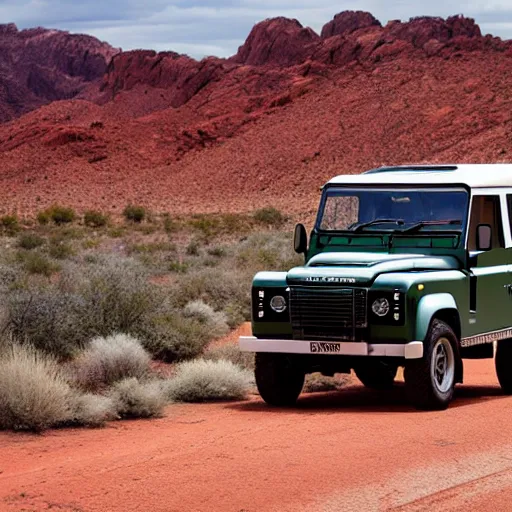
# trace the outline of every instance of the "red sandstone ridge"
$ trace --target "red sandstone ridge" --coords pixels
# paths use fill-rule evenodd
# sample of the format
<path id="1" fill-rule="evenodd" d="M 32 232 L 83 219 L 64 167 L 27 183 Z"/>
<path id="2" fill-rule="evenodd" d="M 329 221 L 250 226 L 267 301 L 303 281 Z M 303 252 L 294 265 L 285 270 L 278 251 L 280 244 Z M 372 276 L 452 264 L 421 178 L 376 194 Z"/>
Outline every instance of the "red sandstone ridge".
<path id="1" fill-rule="evenodd" d="M 26 65 L 21 57 L 7 61 L 6 53 L 0 56 L 0 77 L 25 76 L 24 88 L 10 88 L 11 99 L 35 107 L 56 91 L 73 93 L 91 80 L 73 101 L 55 101 L 0 127 L 0 203 L 5 211 L 17 210 L 21 214 L 32 213 L 56 201 L 83 210 L 91 207 L 119 213 L 128 202 L 141 203 L 154 210 L 180 213 L 253 210 L 264 205 L 275 205 L 290 212 L 310 212 L 316 205 L 318 185 L 333 175 L 345 172 L 354 173 L 381 164 L 452 161 L 507 161 L 512 153 L 512 52 L 510 42 L 482 34 L 474 20 L 460 16 L 445 19 L 419 17 L 406 22 L 393 21 L 383 26 L 369 13 L 351 12 L 337 15 L 318 35 L 295 20 L 276 18 L 256 25 L 245 43 L 232 59 L 207 58 L 200 61 L 171 52 L 134 51 L 119 53 L 106 65 L 111 49 L 84 69 L 80 43 L 36 55 L 40 67 Z M 13 26 L 2 26 L 0 40 L 37 37 L 52 40 L 54 31 L 19 31 Z M 27 69 L 56 69 L 52 74 L 33 74 L 34 80 L 27 80 Z M 11 107 L 0 100 L 0 114 Z M 103 79 L 94 80 L 104 64 Z"/>
<path id="2" fill-rule="evenodd" d="M 119 51 L 109 45 L 87 35 L 72 35 L 66 32 L 39 28 L 19 31 L 14 24 L 0 25 L 0 121 L 5 121 L 45 104 L 55 100 L 72 98 L 81 92 L 86 86 L 102 77 L 112 56 Z"/>

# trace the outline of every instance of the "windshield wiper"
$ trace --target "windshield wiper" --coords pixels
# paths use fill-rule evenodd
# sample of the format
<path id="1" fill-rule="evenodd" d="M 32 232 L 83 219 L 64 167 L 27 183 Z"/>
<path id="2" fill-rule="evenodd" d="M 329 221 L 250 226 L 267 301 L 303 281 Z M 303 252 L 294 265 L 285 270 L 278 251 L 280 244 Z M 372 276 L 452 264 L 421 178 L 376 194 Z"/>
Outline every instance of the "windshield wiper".
<path id="1" fill-rule="evenodd" d="M 402 225 L 405 223 L 404 220 L 400 219 L 375 219 L 375 220 L 368 222 L 364 223 L 354 224 L 348 228 L 350 229 L 348 230 L 355 232 L 359 232 L 363 229 L 370 226 L 382 223 L 394 223 L 398 225 Z"/>
<path id="2" fill-rule="evenodd" d="M 412 233 L 418 231 L 424 227 L 431 226 L 446 226 L 461 225 L 462 223 L 460 219 L 453 219 L 451 220 L 427 221 L 419 222 L 403 230 L 397 230 L 397 232 L 404 233 Z"/>

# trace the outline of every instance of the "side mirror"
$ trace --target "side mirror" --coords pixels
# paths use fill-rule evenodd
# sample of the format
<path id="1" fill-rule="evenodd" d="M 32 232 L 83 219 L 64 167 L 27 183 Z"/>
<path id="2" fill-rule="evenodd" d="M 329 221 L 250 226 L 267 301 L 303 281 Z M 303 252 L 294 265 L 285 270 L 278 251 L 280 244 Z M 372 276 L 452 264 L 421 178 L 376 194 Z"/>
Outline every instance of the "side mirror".
<path id="1" fill-rule="evenodd" d="M 296 253 L 301 254 L 305 254 L 307 251 L 307 244 L 308 242 L 306 229 L 303 224 L 297 224 L 295 228 L 294 235 L 294 249 Z"/>
<path id="2" fill-rule="evenodd" d="M 481 224 L 477 226 L 477 251 L 489 251 L 492 247 L 492 229 L 490 225 L 486 224 Z"/>

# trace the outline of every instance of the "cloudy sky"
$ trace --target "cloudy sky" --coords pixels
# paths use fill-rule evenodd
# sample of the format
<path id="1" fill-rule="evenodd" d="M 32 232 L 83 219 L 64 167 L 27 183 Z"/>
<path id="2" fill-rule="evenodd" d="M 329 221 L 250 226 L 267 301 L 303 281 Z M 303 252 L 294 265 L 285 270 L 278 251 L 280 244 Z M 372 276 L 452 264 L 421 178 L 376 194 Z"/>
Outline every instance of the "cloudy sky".
<path id="1" fill-rule="evenodd" d="M 340 0 L 336 1 L 320 0 L 121 0 L 0 0 L 0 23 L 14 22 L 21 28 L 40 26 L 90 34 L 124 49 L 148 48 L 158 50 L 172 50 L 199 58 L 208 55 L 228 56 L 234 54 L 255 23 L 269 17 L 280 16 L 292 17 L 317 31 L 337 13 L 346 10 L 368 10 L 384 23 L 391 19 L 407 19 L 412 16 L 425 15 L 447 16 L 461 13 L 475 18 L 480 25 L 483 33 L 490 33 L 512 40 L 512 0 L 470 0 L 463 2 L 448 0 Z"/>

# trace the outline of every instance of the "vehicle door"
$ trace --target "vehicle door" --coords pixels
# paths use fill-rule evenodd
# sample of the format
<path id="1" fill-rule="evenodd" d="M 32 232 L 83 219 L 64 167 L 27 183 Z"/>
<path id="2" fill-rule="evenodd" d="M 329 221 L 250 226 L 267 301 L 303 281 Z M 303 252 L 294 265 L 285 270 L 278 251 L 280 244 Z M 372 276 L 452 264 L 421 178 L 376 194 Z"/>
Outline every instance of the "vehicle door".
<path id="1" fill-rule="evenodd" d="M 470 268 L 470 305 L 469 326 L 464 330 L 471 336 L 493 332 L 509 327 L 512 317 L 512 293 L 510 277 L 510 267 L 512 260 L 509 223 L 505 195 L 500 193 L 478 192 L 473 197 L 471 207 L 468 240 L 468 244 Z M 479 226 L 490 226 L 491 237 L 489 250 L 480 250 L 478 239 Z"/>

